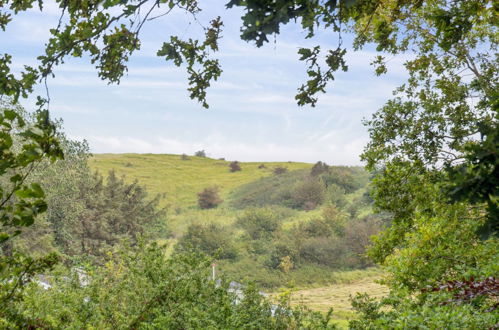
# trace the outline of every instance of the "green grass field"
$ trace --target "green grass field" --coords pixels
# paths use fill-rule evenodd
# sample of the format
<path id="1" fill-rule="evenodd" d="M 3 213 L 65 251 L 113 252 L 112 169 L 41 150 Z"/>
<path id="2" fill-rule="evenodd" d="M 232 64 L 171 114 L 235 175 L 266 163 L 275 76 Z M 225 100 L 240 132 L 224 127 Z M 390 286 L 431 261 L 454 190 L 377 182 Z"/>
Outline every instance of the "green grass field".
<path id="1" fill-rule="evenodd" d="M 105 175 L 111 170 L 115 170 L 118 175 L 124 175 L 127 181 L 137 180 L 141 185 L 145 186 L 151 196 L 158 194 L 165 195 L 160 205 L 168 208 L 168 223 L 174 237 L 180 236 L 190 224 L 202 222 L 207 223 L 214 222 L 225 225 L 233 223 L 237 217 L 238 211 L 226 207 L 230 193 L 239 187 L 262 177 L 271 175 L 275 167 L 285 167 L 291 170 L 311 168 L 312 164 L 292 162 L 241 162 L 242 171 L 231 173 L 229 169 L 230 161 L 218 160 L 209 158 L 189 156 L 189 160 L 182 160 L 180 155 L 160 154 L 96 154 L 89 161 L 91 168 Z M 197 193 L 210 186 L 219 186 L 220 194 L 225 201 L 217 209 L 205 210 L 200 210 L 197 205 Z M 266 166 L 262 169 L 257 168 L 262 164 Z"/>
<path id="2" fill-rule="evenodd" d="M 180 155 L 160 154 L 96 154 L 89 161 L 91 168 L 104 174 L 113 169 L 120 175 L 125 175 L 129 181 L 137 179 L 140 184 L 146 186 L 150 194 L 166 194 L 162 204 L 172 209 L 184 208 L 194 208 L 197 204 L 197 193 L 206 187 L 219 186 L 222 199 L 226 199 L 235 188 L 258 179 L 272 174 L 272 169 L 278 166 L 293 170 L 311 168 L 312 164 L 292 162 L 241 162 L 242 171 L 231 173 L 229 169 L 230 161 L 219 160 L 208 158 L 189 156 L 189 160 L 182 160 Z M 261 169 L 257 168 L 262 164 L 267 168 Z"/>

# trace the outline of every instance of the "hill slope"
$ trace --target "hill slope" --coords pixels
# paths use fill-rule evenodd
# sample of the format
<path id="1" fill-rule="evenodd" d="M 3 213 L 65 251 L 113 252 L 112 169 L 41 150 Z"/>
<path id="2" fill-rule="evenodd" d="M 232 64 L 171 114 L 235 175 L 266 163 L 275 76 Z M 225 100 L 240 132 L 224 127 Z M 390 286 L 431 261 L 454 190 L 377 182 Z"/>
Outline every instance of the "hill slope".
<path id="1" fill-rule="evenodd" d="M 209 158 L 189 156 L 189 160 L 182 160 L 181 155 L 159 154 L 95 154 L 89 161 L 91 168 L 104 174 L 113 169 L 120 175 L 125 175 L 127 180 L 137 179 L 140 184 L 146 186 L 149 192 L 153 194 L 166 194 L 162 206 L 168 206 L 173 209 L 180 208 L 191 208 L 197 206 L 197 193 L 206 187 L 219 185 L 222 199 L 227 198 L 231 191 L 240 186 L 272 174 L 273 168 L 278 167 L 285 167 L 291 170 L 312 168 L 312 164 L 292 162 L 241 162 L 242 171 L 231 173 L 229 169 L 230 161 L 218 160 Z M 260 164 L 265 164 L 265 168 L 259 168 Z"/>

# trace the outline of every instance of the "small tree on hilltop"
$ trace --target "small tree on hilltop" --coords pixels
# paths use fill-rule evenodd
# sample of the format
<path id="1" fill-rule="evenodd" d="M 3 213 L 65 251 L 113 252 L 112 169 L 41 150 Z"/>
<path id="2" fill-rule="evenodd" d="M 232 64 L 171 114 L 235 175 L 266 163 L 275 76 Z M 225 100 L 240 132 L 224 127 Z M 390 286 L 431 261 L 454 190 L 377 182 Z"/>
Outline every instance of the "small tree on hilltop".
<path id="1" fill-rule="evenodd" d="M 207 209 L 216 208 L 219 204 L 223 202 L 223 201 L 219 196 L 218 191 L 218 187 L 214 186 L 216 187 L 211 187 L 205 188 L 202 192 L 198 193 L 198 204 L 201 209 Z"/>
<path id="2" fill-rule="evenodd" d="M 317 176 L 328 171 L 329 170 L 329 166 L 325 163 L 321 161 L 318 161 L 312 168 L 310 174 L 312 176 Z"/>
<path id="3" fill-rule="evenodd" d="M 238 161 L 234 161 L 229 164 L 230 170 L 230 172 L 234 172 L 241 171 L 242 169 L 239 162 Z"/>
<path id="4" fill-rule="evenodd" d="M 200 150 L 200 151 L 195 152 L 195 156 L 200 157 L 206 157 L 206 152 L 204 150 Z"/>

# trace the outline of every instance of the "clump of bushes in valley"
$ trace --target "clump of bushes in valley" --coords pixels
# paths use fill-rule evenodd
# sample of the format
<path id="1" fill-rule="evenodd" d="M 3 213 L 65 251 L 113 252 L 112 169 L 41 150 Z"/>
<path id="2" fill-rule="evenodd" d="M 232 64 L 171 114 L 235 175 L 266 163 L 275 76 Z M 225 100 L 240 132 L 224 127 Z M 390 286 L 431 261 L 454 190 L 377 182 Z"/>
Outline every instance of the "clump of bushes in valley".
<path id="1" fill-rule="evenodd" d="M 233 233 L 229 228 L 216 224 L 210 224 L 206 225 L 198 224 L 193 224 L 188 227 L 186 234 L 183 235 L 176 246 L 176 250 L 182 252 L 194 250 L 200 251 L 211 257 L 221 259 L 235 259 L 237 256 L 237 250 L 232 239 Z"/>
<path id="2" fill-rule="evenodd" d="M 231 205 L 236 208 L 243 209 L 249 207 L 260 207 L 272 205 L 276 205 L 303 210 L 312 210 L 327 202 L 342 207 L 348 203 L 345 199 L 346 194 L 350 194 L 367 185 L 368 177 L 366 173 L 359 168 L 351 167 L 330 167 L 321 162 L 320 165 L 315 165 L 316 170 L 299 170 L 291 171 L 277 175 L 265 177 L 245 185 L 241 187 L 232 194 Z"/>

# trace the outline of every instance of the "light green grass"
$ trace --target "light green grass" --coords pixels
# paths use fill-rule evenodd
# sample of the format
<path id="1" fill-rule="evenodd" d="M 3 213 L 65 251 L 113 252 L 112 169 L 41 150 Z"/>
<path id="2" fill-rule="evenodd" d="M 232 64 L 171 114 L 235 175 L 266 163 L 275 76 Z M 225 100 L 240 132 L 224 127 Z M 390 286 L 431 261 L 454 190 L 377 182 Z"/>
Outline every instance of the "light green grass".
<path id="1" fill-rule="evenodd" d="M 331 308 L 333 308 L 333 320 L 342 328 L 347 328 L 349 320 L 353 319 L 356 315 L 351 305 L 351 297 L 353 297 L 358 293 L 368 293 L 371 297 L 380 298 L 387 295 L 388 288 L 376 282 L 384 276 L 382 271 L 376 268 L 363 270 L 336 272 L 334 276 L 338 279 L 336 283 L 326 286 L 311 288 L 302 288 L 294 289 L 291 293 L 291 305 L 303 304 L 313 310 L 319 311 L 325 313 Z M 277 297 L 280 293 L 275 293 L 271 296 Z"/>
<path id="2" fill-rule="evenodd" d="M 146 187 L 151 196 L 158 194 L 165 195 L 160 205 L 168 208 L 168 225 L 174 237 L 179 237 L 184 233 L 188 226 L 194 223 L 217 223 L 223 225 L 229 225 L 233 223 L 241 211 L 234 210 L 226 207 L 230 193 L 241 186 L 265 176 L 273 175 L 273 169 L 279 166 L 294 170 L 311 168 L 312 164 L 292 162 L 241 162 L 242 171 L 231 173 L 229 169 L 230 161 L 226 161 L 200 157 L 189 156 L 189 160 L 182 160 L 180 155 L 160 154 L 95 154 L 89 161 L 90 167 L 105 175 L 111 170 L 115 170 L 118 175 L 124 175 L 127 181 L 138 180 L 139 184 Z M 220 189 L 220 197 L 226 201 L 217 208 L 209 210 L 200 210 L 197 205 L 197 193 L 208 187 L 217 185 Z M 267 168 L 261 169 L 257 168 L 262 164 Z"/>
<path id="3" fill-rule="evenodd" d="M 273 168 L 279 166 L 293 170 L 311 168 L 312 164 L 292 162 L 241 162 L 242 171 L 231 173 L 229 169 L 230 161 L 225 161 L 207 158 L 189 156 L 189 160 L 182 160 L 180 155 L 160 154 L 95 154 L 89 161 L 91 168 L 105 174 L 113 169 L 120 175 L 125 175 L 128 181 L 137 179 L 140 184 L 146 186 L 150 194 L 167 194 L 161 204 L 173 210 L 181 208 L 197 208 L 197 193 L 210 186 L 219 186 L 221 197 L 226 200 L 233 190 L 240 186 L 256 180 L 262 177 L 272 175 Z M 259 164 L 265 164 L 265 169 L 258 169 Z"/>

